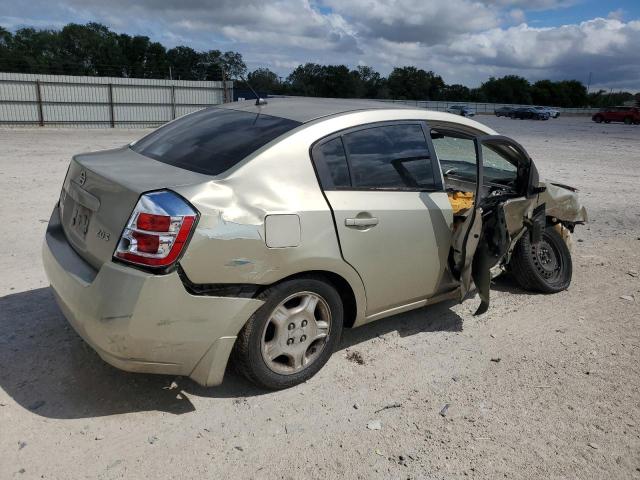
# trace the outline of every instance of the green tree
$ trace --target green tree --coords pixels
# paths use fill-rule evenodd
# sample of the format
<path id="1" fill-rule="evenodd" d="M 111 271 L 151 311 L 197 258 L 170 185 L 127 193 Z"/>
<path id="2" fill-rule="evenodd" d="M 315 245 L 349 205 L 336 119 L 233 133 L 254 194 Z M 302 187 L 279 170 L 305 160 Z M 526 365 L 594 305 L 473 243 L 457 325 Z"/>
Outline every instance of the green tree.
<path id="1" fill-rule="evenodd" d="M 279 94 L 283 93 L 283 87 L 277 74 L 267 68 L 258 68 L 248 74 L 247 79 L 249 83 L 257 92 L 264 93 Z"/>
<path id="2" fill-rule="evenodd" d="M 17 31 L 12 37 L 9 37 L 7 59 L 10 71 L 22 72 L 45 73 L 66 73 L 60 70 L 60 66 L 57 60 L 60 55 L 59 46 L 59 38 L 55 31 L 47 30 L 36 30 L 32 28 L 24 28 Z"/>
<path id="3" fill-rule="evenodd" d="M 153 42 L 148 45 L 145 60 L 145 65 L 144 70 L 145 74 L 145 78 L 169 78 L 169 61 L 166 48 L 158 42 Z"/>
<path id="4" fill-rule="evenodd" d="M 394 68 L 388 78 L 387 84 L 391 98 L 418 100 L 431 100 L 440 98 L 443 89 L 445 85 L 443 78 L 431 71 L 427 71 L 411 66 L 399 67 Z"/>
<path id="5" fill-rule="evenodd" d="M 323 73 L 323 66 L 313 63 L 307 63 L 307 64 L 296 67 L 287 78 L 287 82 L 291 93 L 295 95 L 312 96 L 320 96 L 321 84 Z"/>
<path id="6" fill-rule="evenodd" d="M 490 77 L 489 80 L 483 83 L 480 88 L 482 95 L 487 102 L 496 103 L 525 104 L 531 104 L 531 85 L 525 78 L 514 75 L 508 75 L 500 78 Z"/>
<path id="7" fill-rule="evenodd" d="M 72 23 L 65 26 L 59 33 L 59 52 L 65 72 L 75 74 L 105 76 L 124 76 L 126 72 L 126 59 L 118 41 L 118 35 L 111 31 L 105 26 L 98 23 L 90 23 L 82 25 Z"/>
<path id="8" fill-rule="evenodd" d="M 445 85 L 442 90 L 441 99 L 449 101 L 471 101 L 471 92 L 469 88 L 463 85 L 459 84 L 453 84 L 451 85 Z"/>
<path id="9" fill-rule="evenodd" d="M 351 73 L 347 66 L 343 65 L 328 65 L 321 68 L 321 78 L 319 91 L 319 95 L 323 97 L 344 98 L 352 98 L 356 97 L 357 91 L 357 77 Z"/>
<path id="10" fill-rule="evenodd" d="M 202 66 L 201 61 L 201 55 L 192 48 L 185 46 L 177 46 L 167 51 L 167 56 L 171 69 L 171 75 L 173 79 L 194 80 L 199 80 L 202 74 L 201 70 Z"/>
<path id="11" fill-rule="evenodd" d="M 221 55 L 222 65 L 223 63 L 226 73 L 228 79 L 238 79 L 244 77 L 247 71 L 247 68 L 242 56 L 239 52 L 228 51 Z"/>
<path id="12" fill-rule="evenodd" d="M 359 66 L 351 74 L 355 76 L 356 82 L 356 97 L 361 98 L 369 98 L 373 99 L 378 98 L 386 98 L 388 95 L 388 91 L 386 87 L 386 80 L 379 73 L 369 66 Z"/>
<path id="13" fill-rule="evenodd" d="M 3 27 L 0 26 L 0 68 L 6 71 L 10 70 L 10 66 L 9 62 L 11 54 L 12 42 L 12 36 L 10 32 Z"/>
<path id="14" fill-rule="evenodd" d="M 562 107 L 582 107 L 586 106 L 588 100 L 586 87 L 580 81 L 574 80 L 567 80 L 558 82 L 560 90 L 564 96 L 558 105 Z"/>

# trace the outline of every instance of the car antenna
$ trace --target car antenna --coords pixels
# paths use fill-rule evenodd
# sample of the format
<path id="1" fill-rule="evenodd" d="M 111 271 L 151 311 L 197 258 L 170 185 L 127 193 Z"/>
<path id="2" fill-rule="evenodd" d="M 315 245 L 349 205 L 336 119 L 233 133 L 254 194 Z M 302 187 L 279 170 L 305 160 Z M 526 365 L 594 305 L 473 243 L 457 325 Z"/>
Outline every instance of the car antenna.
<path id="1" fill-rule="evenodd" d="M 252 92 L 255 95 L 256 99 L 255 105 L 258 106 L 266 105 L 268 102 L 264 99 L 260 97 L 258 93 L 257 93 L 243 75 L 239 76 Z"/>

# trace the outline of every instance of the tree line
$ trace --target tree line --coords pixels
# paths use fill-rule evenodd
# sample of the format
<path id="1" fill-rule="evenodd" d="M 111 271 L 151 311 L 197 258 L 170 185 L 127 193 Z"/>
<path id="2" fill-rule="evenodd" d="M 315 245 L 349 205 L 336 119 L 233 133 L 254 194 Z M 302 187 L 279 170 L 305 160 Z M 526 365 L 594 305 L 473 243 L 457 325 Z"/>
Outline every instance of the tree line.
<path id="1" fill-rule="evenodd" d="M 196 80 L 212 80 L 235 79 L 237 88 L 247 88 L 243 80 L 245 76 L 251 86 L 262 94 L 283 94 L 327 97 L 426 100 L 553 105 L 561 107 L 596 107 L 617 105 L 634 98 L 630 92 L 588 92 L 584 84 L 576 80 L 540 80 L 533 83 L 520 76 L 508 75 L 499 78 L 491 77 L 475 89 L 459 84 L 447 84 L 439 74 L 412 66 L 395 67 L 386 78 L 371 67 L 363 66 L 351 69 L 345 65 L 322 65 L 311 63 L 299 65 L 284 79 L 265 67 L 248 72 L 241 53 L 232 51 L 222 52 L 218 50 L 197 51 L 187 46 L 178 46 L 168 49 L 158 42 L 153 42 L 146 36 L 117 33 L 98 23 L 78 24 L 70 23 L 59 30 L 23 28 L 13 33 L 0 26 L 0 71 L 77 75 Z"/>

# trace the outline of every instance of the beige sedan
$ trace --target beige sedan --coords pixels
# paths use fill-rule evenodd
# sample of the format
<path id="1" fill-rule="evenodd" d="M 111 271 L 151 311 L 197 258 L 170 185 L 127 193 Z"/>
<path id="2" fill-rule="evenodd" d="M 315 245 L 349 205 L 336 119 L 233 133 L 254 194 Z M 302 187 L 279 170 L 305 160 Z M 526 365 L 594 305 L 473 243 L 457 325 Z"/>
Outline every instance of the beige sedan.
<path id="1" fill-rule="evenodd" d="M 478 314 L 488 309 L 491 274 L 507 269 L 523 288 L 550 293 L 568 288 L 571 280 L 571 257 L 564 238 L 587 218 L 572 187 L 539 181 L 535 165 L 519 144 L 474 121 L 455 115 L 376 102 L 293 98 L 260 103 L 244 102 L 208 108 L 177 119 L 132 144 L 114 150 L 77 155 L 72 160 L 48 227 L 43 252 L 45 269 L 61 309 L 77 332 L 109 363 L 124 370 L 189 376 L 202 385 L 220 385 L 230 358 L 249 379 L 266 388 L 286 388 L 309 379 L 324 365 L 340 340 L 342 330 L 447 299 L 464 300 L 475 284 L 481 300 Z"/>

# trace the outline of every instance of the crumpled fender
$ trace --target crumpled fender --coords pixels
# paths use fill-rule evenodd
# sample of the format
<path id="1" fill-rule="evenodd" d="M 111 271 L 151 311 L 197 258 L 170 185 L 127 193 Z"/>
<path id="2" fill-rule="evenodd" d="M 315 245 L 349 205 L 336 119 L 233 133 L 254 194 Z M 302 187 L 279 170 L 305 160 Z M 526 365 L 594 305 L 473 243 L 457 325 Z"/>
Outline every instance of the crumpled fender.
<path id="1" fill-rule="evenodd" d="M 539 194 L 537 205 L 545 203 L 547 216 L 554 217 L 565 222 L 578 223 L 584 223 L 588 222 L 588 217 L 587 212 L 577 194 L 578 190 L 573 187 L 552 182 L 540 182 L 540 187 L 547 187 L 544 191 Z"/>

